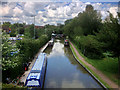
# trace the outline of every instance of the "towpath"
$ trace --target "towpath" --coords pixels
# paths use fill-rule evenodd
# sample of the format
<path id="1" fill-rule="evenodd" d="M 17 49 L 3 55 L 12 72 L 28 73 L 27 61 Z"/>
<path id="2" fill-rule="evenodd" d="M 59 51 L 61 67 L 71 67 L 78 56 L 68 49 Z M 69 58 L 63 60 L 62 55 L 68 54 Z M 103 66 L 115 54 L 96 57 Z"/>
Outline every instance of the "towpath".
<path id="1" fill-rule="evenodd" d="M 99 70 L 97 69 L 93 66 L 87 62 L 85 60 L 79 53 L 72 43 L 70 41 L 70 43 L 72 46 L 75 52 L 81 61 L 85 64 L 93 71 L 104 81 L 112 88 L 118 88 L 118 85 L 116 84 L 112 81 L 104 74 Z M 120 90 L 120 88 L 118 89 Z"/>

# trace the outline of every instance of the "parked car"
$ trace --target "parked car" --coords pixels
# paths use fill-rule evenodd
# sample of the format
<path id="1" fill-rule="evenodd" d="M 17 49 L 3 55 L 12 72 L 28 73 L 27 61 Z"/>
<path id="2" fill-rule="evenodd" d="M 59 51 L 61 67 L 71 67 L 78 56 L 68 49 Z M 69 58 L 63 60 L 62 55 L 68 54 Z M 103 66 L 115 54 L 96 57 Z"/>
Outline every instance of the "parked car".
<path id="1" fill-rule="evenodd" d="M 18 38 L 16 39 L 18 40 L 22 40 L 22 37 Z"/>
<path id="2" fill-rule="evenodd" d="M 17 38 L 15 37 L 9 37 L 8 40 L 13 41 L 17 40 Z"/>
<path id="3" fill-rule="evenodd" d="M 70 40 L 66 39 L 64 41 L 64 46 L 69 46 L 69 41 Z"/>

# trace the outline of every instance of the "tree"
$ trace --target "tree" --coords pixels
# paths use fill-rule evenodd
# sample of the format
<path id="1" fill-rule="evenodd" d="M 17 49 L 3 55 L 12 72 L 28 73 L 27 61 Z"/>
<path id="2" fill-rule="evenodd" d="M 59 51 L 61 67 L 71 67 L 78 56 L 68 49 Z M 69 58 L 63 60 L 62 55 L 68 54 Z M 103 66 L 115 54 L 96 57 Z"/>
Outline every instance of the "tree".
<path id="1" fill-rule="evenodd" d="M 12 37 L 16 37 L 16 35 L 18 31 L 17 30 L 17 26 L 14 24 L 12 24 L 8 27 L 11 29 L 10 36 Z"/>
<path id="2" fill-rule="evenodd" d="M 2 78 L 4 82 L 8 76 L 9 77 L 11 78 L 15 76 L 15 73 L 13 76 L 13 72 L 15 71 L 15 69 L 18 65 L 18 59 L 17 55 L 16 57 L 17 53 L 13 53 L 12 55 L 12 52 L 16 52 L 17 51 L 18 53 L 18 49 L 15 44 L 14 46 L 10 41 L 9 43 L 8 37 L 6 33 L 2 33 L 2 46 L 1 44 L 2 48 L 2 70 L 3 74 L 2 72 L 3 76 L 2 74 L 3 77 Z"/>
<path id="3" fill-rule="evenodd" d="M 97 13 L 96 9 L 95 11 L 92 5 L 87 5 L 86 7 L 86 11 L 82 12 L 84 13 L 79 13 L 78 16 L 72 19 L 65 21 L 64 32 L 64 33 L 70 37 L 75 38 L 76 34 L 77 36 L 86 35 L 84 36 L 90 35 L 94 35 L 94 33 L 99 31 L 102 25 L 101 22 L 101 17 L 100 13 Z"/>
<path id="4" fill-rule="evenodd" d="M 90 35 L 86 36 L 76 36 L 76 38 L 74 40 L 75 42 L 78 47 L 86 57 L 93 58 L 98 58 L 96 59 L 101 58 L 103 57 L 103 55 L 101 50 L 101 46 L 102 46 L 100 42 L 97 42 L 99 41 L 94 38 L 97 38 L 93 35 Z"/>
<path id="5" fill-rule="evenodd" d="M 72 21 L 72 19 L 69 19 L 65 21 L 65 25 Z"/>
<path id="6" fill-rule="evenodd" d="M 34 25 L 32 24 L 33 25 L 29 25 L 26 29 L 25 27 L 25 32 L 24 33 L 26 38 L 33 38 L 34 36 Z"/>
<path id="7" fill-rule="evenodd" d="M 103 28 L 99 31 L 100 32 L 96 34 L 99 41 L 103 43 L 104 43 L 104 45 L 103 49 L 107 51 L 111 51 L 113 55 L 114 56 L 119 58 L 120 54 L 120 44 L 119 46 L 120 42 L 120 24 L 118 24 L 118 19 L 113 17 L 113 16 L 110 12 L 110 17 L 109 15 L 110 19 L 105 21 L 103 25 Z"/>
<path id="8" fill-rule="evenodd" d="M 82 29 L 83 27 L 84 35 L 94 34 L 94 32 L 98 32 L 99 31 L 102 24 L 101 23 L 101 15 L 98 14 L 100 13 L 97 13 L 96 9 L 95 11 L 92 5 L 88 5 L 87 4 L 86 9 L 83 13 L 79 13 L 78 16 L 78 20 L 79 24 L 81 27 Z"/>
<path id="9" fill-rule="evenodd" d="M 18 26 L 18 33 L 20 34 L 24 34 L 24 27 L 20 27 L 20 29 Z"/>
<path id="10" fill-rule="evenodd" d="M 88 5 L 87 4 L 86 9 L 85 11 L 90 13 L 94 11 L 94 9 L 92 5 Z"/>
<path id="11" fill-rule="evenodd" d="M 4 30 L 8 30 L 10 25 L 12 24 L 9 22 L 3 22 L 2 29 Z"/>

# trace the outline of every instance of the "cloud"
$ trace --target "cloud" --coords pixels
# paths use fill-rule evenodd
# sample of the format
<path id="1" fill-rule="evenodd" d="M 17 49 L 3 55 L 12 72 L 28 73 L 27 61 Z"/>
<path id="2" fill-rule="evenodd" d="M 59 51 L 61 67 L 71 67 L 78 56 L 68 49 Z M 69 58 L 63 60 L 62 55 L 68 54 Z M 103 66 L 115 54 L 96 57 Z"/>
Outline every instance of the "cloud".
<path id="1" fill-rule="evenodd" d="M 1 10 L 1 14 L 5 15 L 9 13 L 10 8 L 7 6 L 5 8 L 4 6 Z"/>
<path id="2" fill-rule="evenodd" d="M 84 3 L 78 0 L 71 0 L 71 2 L 18 2 L 10 2 L 6 3 L 1 6 L 0 16 L 12 16 L 12 18 L 10 19 L 3 18 L 3 21 L 7 21 L 8 20 L 12 22 L 25 22 L 29 24 L 30 24 L 34 23 L 34 18 L 30 16 L 35 15 L 35 23 L 37 25 L 54 24 L 60 23 L 64 23 L 65 20 L 73 18 L 77 16 L 78 14 L 79 13 L 84 11 L 87 4 L 91 4 L 88 2 Z M 91 3 L 93 6 L 95 10 L 101 11 L 102 19 L 104 19 L 109 15 L 107 11 L 110 11 L 113 15 L 115 18 L 117 14 L 117 6 L 114 5 L 114 6 L 110 3 Z"/>
<path id="3" fill-rule="evenodd" d="M 18 21 L 20 19 L 18 18 L 10 18 L 14 21 Z"/>
<path id="4" fill-rule="evenodd" d="M 84 3 L 87 5 L 92 4 L 89 2 Z"/>
<path id="5" fill-rule="evenodd" d="M 112 13 L 115 18 L 117 15 L 118 7 L 112 7 L 109 9 L 110 13 Z"/>
<path id="6" fill-rule="evenodd" d="M 11 8 L 8 6 L 3 6 L 5 7 L 1 7 L 1 10 L 0 15 L 5 16 L 10 14 Z"/>
<path id="7" fill-rule="evenodd" d="M 30 2 L 26 2 L 24 6 L 24 13 L 27 17 L 28 16 L 36 15 L 35 4 L 36 3 Z"/>
<path id="8" fill-rule="evenodd" d="M 22 10 L 17 7 L 16 6 L 13 10 L 14 13 L 13 16 L 18 16 L 22 15 L 23 11 L 24 10 Z"/>
<path id="9" fill-rule="evenodd" d="M 101 11 L 102 19 L 104 20 L 109 14 L 109 13 L 105 11 Z"/>

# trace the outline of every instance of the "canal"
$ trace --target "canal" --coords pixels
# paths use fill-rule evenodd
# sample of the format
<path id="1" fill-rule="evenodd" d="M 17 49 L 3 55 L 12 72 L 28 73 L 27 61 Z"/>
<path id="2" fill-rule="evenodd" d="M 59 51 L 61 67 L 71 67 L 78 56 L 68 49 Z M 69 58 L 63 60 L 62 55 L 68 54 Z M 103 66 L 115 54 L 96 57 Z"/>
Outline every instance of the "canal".
<path id="1" fill-rule="evenodd" d="M 72 53 L 69 47 L 64 47 L 64 43 L 63 40 L 59 40 L 57 39 L 54 44 L 53 47 L 49 47 L 44 51 L 47 55 L 47 62 L 48 60 L 47 65 L 46 75 L 45 77 L 44 88 L 102 88 L 101 85 L 99 85 L 85 69 L 77 62 L 72 54 Z"/>

